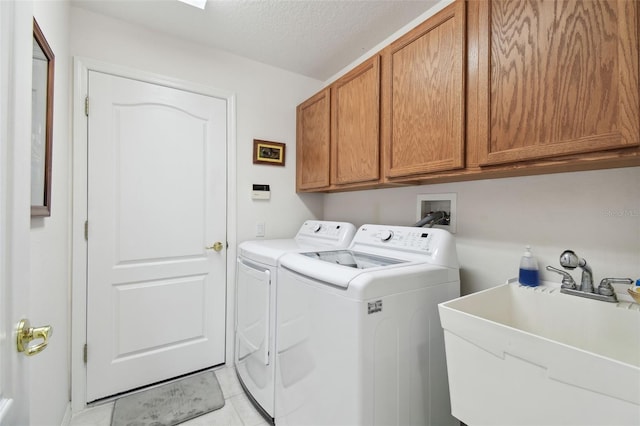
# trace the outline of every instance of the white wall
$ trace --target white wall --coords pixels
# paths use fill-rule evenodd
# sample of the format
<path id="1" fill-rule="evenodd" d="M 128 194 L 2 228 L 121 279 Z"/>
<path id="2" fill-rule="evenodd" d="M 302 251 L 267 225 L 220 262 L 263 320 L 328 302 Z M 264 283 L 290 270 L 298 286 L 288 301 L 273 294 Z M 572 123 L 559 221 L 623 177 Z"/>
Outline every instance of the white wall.
<path id="1" fill-rule="evenodd" d="M 52 185 L 51 217 L 31 219 L 31 250 L 30 319 L 33 326 L 51 324 L 54 331 L 49 345 L 45 351 L 29 360 L 31 370 L 30 375 L 31 409 L 30 416 L 32 425 L 52 425 L 61 423 L 69 401 L 69 386 L 70 272 L 70 179 L 70 154 L 71 150 L 69 105 L 70 99 L 70 61 L 68 43 L 69 1 L 34 1 L 33 12 L 55 56 L 54 112 L 53 129 Z M 31 68 L 29 63 L 24 65 Z"/>
<path id="2" fill-rule="evenodd" d="M 542 270 L 547 265 L 559 266 L 558 257 L 563 250 L 572 249 L 592 266 L 596 283 L 604 277 L 623 277 L 640 278 L 640 167 L 629 168 L 442 184 L 330 194 L 325 196 L 324 219 L 351 221 L 358 226 L 367 223 L 410 225 L 416 222 L 417 194 L 457 193 L 457 244 L 461 270 L 461 292 L 466 294 L 504 283 L 506 279 L 517 276 L 520 257 L 526 244 L 531 244 L 539 262 L 543 279 L 560 282 L 559 275 Z M 572 272 L 575 280 L 580 283 L 580 271 Z"/>
<path id="3" fill-rule="evenodd" d="M 321 82 L 201 45 L 164 35 L 81 9 L 72 7 L 70 27 L 70 52 L 72 56 L 86 58 L 205 86 L 235 95 L 236 146 L 231 148 L 230 157 L 235 160 L 230 169 L 236 171 L 230 178 L 229 242 L 227 278 L 227 363 L 233 363 L 233 338 L 235 259 L 237 243 L 255 237 L 256 222 L 265 223 L 266 238 L 284 238 L 293 235 L 304 220 L 322 216 L 322 194 L 311 194 L 299 196 L 295 193 L 295 107 L 321 87 Z M 253 165 L 253 138 L 286 143 L 286 167 Z M 77 362 L 72 366 L 74 375 L 73 411 L 83 408 L 82 378 L 85 374 Z M 250 197 L 253 183 L 271 185 L 271 197 L 270 201 L 252 201 Z M 80 341 L 74 340 L 74 351 Z M 75 339 L 82 339 L 79 335 L 74 334 Z"/>
<path id="4" fill-rule="evenodd" d="M 237 242 L 254 238 L 255 222 L 266 222 L 266 238 L 283 238 L 295 233 L 304 219 L 322 215 L 322 197 L 314 194 L 299 196 L 295 195 L 295 106 L 321 87 L 321 82 L 213 49 L 136 27 L 123 22 L 77 8 L 71 8 L 71 54 L 205 85 L 236 94 L 237 116 Z M 252 165 L 252 146 L 254 138 L 286 143 L 286 167 Z M 250 196 L 252 183 L 271 184 L 272 197 L 270 201 L 251 201 Z"/>

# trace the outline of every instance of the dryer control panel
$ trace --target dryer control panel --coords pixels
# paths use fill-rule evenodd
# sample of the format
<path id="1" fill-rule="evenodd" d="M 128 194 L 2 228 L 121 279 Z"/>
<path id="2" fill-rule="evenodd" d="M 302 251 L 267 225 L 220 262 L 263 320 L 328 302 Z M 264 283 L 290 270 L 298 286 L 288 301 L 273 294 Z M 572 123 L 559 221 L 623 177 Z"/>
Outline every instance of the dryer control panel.
<path id="1" fill-rule="evenodd" d="M 345 222 L 322 221 L 316 220 L 307 220 L 302 225 L 295 238 L 298 242 L 303 241 L 310 242 L 314 241 L 333 246 L 347 246 L 352 239 L 356 230 L 353 224 Z"/>

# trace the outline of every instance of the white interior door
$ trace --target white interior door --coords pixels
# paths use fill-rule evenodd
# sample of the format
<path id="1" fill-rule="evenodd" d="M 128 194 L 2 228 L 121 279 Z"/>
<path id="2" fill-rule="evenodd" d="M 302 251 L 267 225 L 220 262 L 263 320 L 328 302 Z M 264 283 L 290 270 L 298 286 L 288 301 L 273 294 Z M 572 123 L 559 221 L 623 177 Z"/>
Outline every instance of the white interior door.
<path id="1" fill-rule="evenodd" d="M 226 100 L 90 70 L 88 78 L 89 109 L 88 124 L 88 175 L 87 402 L 225 362 L 226 207 Z"/>
<path id="2" fill-rule="evenodd" d="M 25 78 L 24 67 L 31 65 L 32 27 L 33 17 L 30 5 L 25 2 L 0 1 L 0 425 L 29 425 L 29 360 L 16 351 L 16 327 L 19 320 L 27 317 L 29 310 L 29 298 L 30 272 L 29 268 L 30 216 L 30 174 L 31 148 L 29 143 L 31 132 L 29 118 L 24 116 L 31 109 L 31 76 Z"/>

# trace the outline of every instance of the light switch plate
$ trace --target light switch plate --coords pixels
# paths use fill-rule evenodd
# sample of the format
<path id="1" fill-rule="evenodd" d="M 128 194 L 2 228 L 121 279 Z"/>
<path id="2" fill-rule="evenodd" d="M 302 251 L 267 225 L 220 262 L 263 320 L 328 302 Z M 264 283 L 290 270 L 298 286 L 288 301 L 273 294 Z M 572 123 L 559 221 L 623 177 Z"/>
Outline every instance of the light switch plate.
<path id="1" fill-rule="evenodd" d="M 260 222 L 256 223 L 256 237 L 264 237 L 265 235 L 265 222 Z"/>

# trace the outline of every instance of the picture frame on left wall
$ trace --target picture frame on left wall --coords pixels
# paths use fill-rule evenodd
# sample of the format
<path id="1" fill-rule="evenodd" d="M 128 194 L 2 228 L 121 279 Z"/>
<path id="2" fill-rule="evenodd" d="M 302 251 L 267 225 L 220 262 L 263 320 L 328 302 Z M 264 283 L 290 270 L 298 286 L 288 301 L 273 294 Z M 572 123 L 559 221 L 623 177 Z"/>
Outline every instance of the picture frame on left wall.
<path id="1" fill-rule="evenodd" d="M 52 148 L 53 138 L 53 106 L 55 57 L 51 48 L 35 18 L 33 22 L 32 87 L 31 175 L 31 217 L 47 217 L 51 215 Z"/>
<path id="2" fill-rule="evenodd" d="M 283 143 L 269 141 L 254 139 L 253 142 L 253 164 L 264 164 L 281 166 L 285 166 L 285 151 L 286 145 Z"/>

